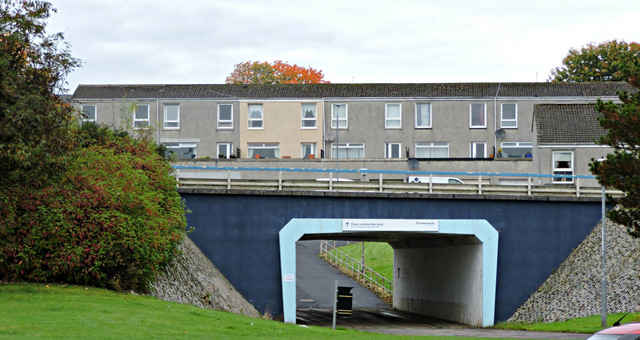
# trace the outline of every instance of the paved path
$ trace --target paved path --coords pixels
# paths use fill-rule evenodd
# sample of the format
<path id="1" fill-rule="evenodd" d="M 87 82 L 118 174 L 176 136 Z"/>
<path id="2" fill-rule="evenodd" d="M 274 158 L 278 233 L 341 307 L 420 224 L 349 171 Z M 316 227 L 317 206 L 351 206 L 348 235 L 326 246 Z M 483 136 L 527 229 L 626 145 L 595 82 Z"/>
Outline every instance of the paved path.
<path id="1" fill-rule="evenodd" d="M 338 285 L 343 286 L 354 287 L 351 291 L 353 295 L 353 308 L 388 308 L 389 306 L 371 292 L 326 263 L 318 257 L 320 241 L 300 241 L 296 243 L 297 270 L 297 283 L 296 296 L 298 309 L 312 308 L 333 309 L 335 284 L 335 280 L 338 280 Z"/>

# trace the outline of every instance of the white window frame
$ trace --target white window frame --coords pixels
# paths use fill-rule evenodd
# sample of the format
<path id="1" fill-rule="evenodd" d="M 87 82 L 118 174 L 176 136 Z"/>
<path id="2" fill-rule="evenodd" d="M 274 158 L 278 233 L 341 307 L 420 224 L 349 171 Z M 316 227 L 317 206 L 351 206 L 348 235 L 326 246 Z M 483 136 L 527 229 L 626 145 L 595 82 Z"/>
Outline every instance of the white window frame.
<path id="1" fill-rule="evenodd" d="M 517 103 L 501 103 L 501 128 L 515 129 L 518 128 L 518 116 Z M 514 118 L 505 118 L 504 114 L 505 110 L 505 105 L 513 105 L 514 109 Z"/>
<path id="2" fill-rule="evenodd" d="M 385 128 L 388 129 L 402 129 L 402 105 L 399 103 L 387 103 L 385 106 Z M 398 116 L 396 117 L 392 117 L 390 116 L 390 112 L 389 108 L 392 107 L 397 107 L 397 112 Z"/>
<path id="3" fill-rule="evenodd" d="M 415 152 L 414 154 L 416 158 L 449 158 L 449 142 L 416 142 L 415 147 Z M 434 153 L 441 149 L 446 149 L 446 157 L 431 157 Z M 429 152 L 429 157 L 422 157 L 419 154 L 422 149 Z"/>
<path id="4" fill-rule="evenodd" d="M 261 159 L 265 155 L 260 153 L 260 150 L 273 150 L 274 157 L 275 159 L 280 158 L 280 150 L 279 143 L 248 143 L 248 158 L 255 158 L 256 154 L 261 155 Z"/>
<path id="5" fill-rule="evenodd" d="M 432 128 L 432 107 L 431 103 L 416 103 L 415 110 L 415 128 L 417 129 Z M 422 106 L 426 107 L 428 112 L 427 115 L 427 120 L 428 120 L 427 124 L 424 124 L 420 125 L 419 123 L 420 109 L 418 109 Z"/>
<path id="6" fill-rule="evenodd" d="M 331 106 L 331 127 L 332 129 L 336 129 L 336 119 L 337 121 L 337 125 L 339 125 L 340 129 L 348 129 L 348 106 L 347 104 L 337 103 L 333 103 Z M 344 118 L 336 117 L 337 114 L 335 108 L 337 107 L 344 107 L 345 109 L 345 116 Z"/>
<path id="7" fill-rule="evenodd" d="M 260 130 L 264 129 L 264 111 L 263 104 L 249 104 L 248 107 L 248 129 L 251 129 Z M 252 112 L 252 108 L 256 109 L 259 108 L 260 118 L 252 118 L 251 116 Z M 259 122 L 259 126 L 257 126 L 258 124 L 257 123 Z"/>
<path id="8" fill-rule="evenodd" d="M 189 142 L 165 142 L 164 144 L 167 150 L 168 151 L 172 151 L 170 150 L 175 149 L 192 148 L 193 150 L 193 157 L 189 157 L 192 158 L 196 158 L 197 156 L 197 143 Z M 179 159 L 188 159 L 190 158 L 185 158 L 177 156 L 175 156 Z"/>
<path id="9" fill-rule="evenodd" d="M 303 103 L 301 109 L 301 128 L 304 129 L 317 129 L 317 104 L 315 103 Z M 313 113 L 313 118 L 306 117 L 305 115 L 307 111 L 309 111 L 310 109 Z M 310 125 L 305 125 L 305 124 L 309 124 Z"/>
<path id="10" fill-rule="evenodd" d="M 331 148 L 331 158 L 336 159 L 337 152 L 340 150 L 346 150 L 346 157 L 340 157 L 340 159 L 365 159 L 365 143 L 332 143 Z M 361 157 L 351 157 L 353 152 L 357 152 L 361 154 Z"/>
<path id="11" fill-rule="evenodd" d="M 150 105 L 148 104 L 139 104 L 135 106 L 133 113 L 133 121 L 134 129 L 136 130 L 145 129 L 149 129 L 150 125 L 150 115 L 151 117 L 150 109 Z M 142 107 L 146 107 L 147 117 L 145 118 L 139 118 L 137 117 L 138 113 Z"/>
<path id="12" fill-rule="evenodd" d="M 509 155 L 505 150 L 506 148 L 525 149 L 529 150 L 531 153 L 533 150 L 533 143 L 531 142 L 502 142 L 500 148 L 501 150 L 502 148 L 502 153 L 503 157 L 508 157 Z M 526 154 L 526 151 L 523 155 L 523 158 Z"/>
<path id="13" fill-rule="evenodd" d="M 81 105 L 82 121 L 82 123 L 89 122 L 97 123 L 97 106 L 95 105 Z M 85 114 L 86 115 L 90 113 L 84 108 L 89 108 L 92 107 L 93 109 L 93 118 L 88 118 L 90 117 L 85 118 Z"/>
<path id="14" fill-rule="evenodd" d="M 217 107 L 217 129 L 223 130 L 224 129 L 233 129 L 233 104 L 228 104 L 224 103 L 222 104 L 218 104 Z M 221 116 L 221 107 L 228 107 L 226 106 L 230 107 L 230 119 L 223 119 Z"/>
<path id="15" fill-rule="evenodd" d="M 216 148 L 217 153 L 217 157 L 220 158 L 220 155 L 223 155 L 222 159 L 223 158 L 229 159 L 233 153 L 233 143 L 231 142 L 220 142 L 222 143 L 217 143 Z M 225 148 L 224 152 L 221 152 L 221 148 Z"/>
<path id="16" fill-rule="evenodd" d="M 487 158 L 487 143 L 485 142 L 471 142 L 471 152 L 470 154 L 471 158 Z M 477 153 L 477 148 L 479 145 L 482 145 L 483 153 L 480 157 Z"/>
<path id="17" fill-rule="evenodd" d="M 385 143 L 385 158 L 391 159 L 392 158 L 396 159 L 403 158 L 402 155 L 402 145 L 401 143 L 393 142 L 388 142 L 390 143 Z M 398 153 L 398 157 L 393 157 L 393 154 L 394 148 L 397 148 Z"/>
<path id="18" fill-rule="evenodd" d="M 169 104 L 164 104 L 164 119 L 163 126 L 164 130 L 179 130 L 180 128 L 180 108 L 179 104 L 176 104 L 173 103 Z M 177 119 L 169 119 L 168 116 L 168 108 L 170 108 L 171 107 L 177 107 Z M 175 124 L 174 127 L 170 125 Z"/>
<path id="19" fill-rule="evenodd" d="M 470 128 L 475 129 L 486 128 L 487 126 L 487 116 L 486 103 L 471 103 L 469 106 L 469 124 Z M 473 124 L 474 118 L 473 120 L 474 114 L 474 107 L 482 107 L 483 114 L 482 121 L 485 123 L 481 125 L 475 125 Z"/>
<path id="20" fill-rule="evenodd" d="M 574 166 L 575 162 L 574 161 L 574 152 L 566 150 L 559 150 L 555 151 L 552 151 L 552 164 L 551 164 L 553 175 L 573 175 L 575 167 Z M 570 167 L 566 168 L 556 166 L 558 162 L 557 159 L 560 154 L 565 154 L 563 155 L 569 154 L 570 162 Z M 553 177 L 553 183 L 564 184 L 573 184 L 573 178 Z"/>
<path id="21" fill-rule="evenodd" d="M 314 155 L 315 158 L 317 148 L 316 145 L 316 143 L 301 143 L 301 158 L 307 159 L 310 158 L 309 155 Z M 305 154 L 305 148 L 309 148 L 310 151 L 309 154 Z"/>

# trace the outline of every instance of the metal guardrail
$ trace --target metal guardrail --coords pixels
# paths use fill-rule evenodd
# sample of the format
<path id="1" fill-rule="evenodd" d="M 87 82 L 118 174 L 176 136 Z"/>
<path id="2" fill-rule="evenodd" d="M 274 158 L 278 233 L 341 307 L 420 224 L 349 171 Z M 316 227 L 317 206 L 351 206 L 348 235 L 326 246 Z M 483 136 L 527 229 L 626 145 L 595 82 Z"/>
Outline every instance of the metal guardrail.
<path id="1" fill-rule="evenodd" d="M 391 304 L 393 300 L 393 282 L 365 265 L 361 262 L 351 257 L 326 241 L 322 240 L 320 243 L 320 257 L 333 266 L 339 269 L 343 269 L 343 272 L 359 283 L 373 292 L 386 302 Z"/>
<path id="2" fill-rule="evenodd" d="M 312 180 L 285 180 L 281 178 L 277 180 L 257 179 L 248 180 L 244 179 L 215 179 L 178 177 L 178 187 L 183 188 L 238 189 L 238 190 L 313 191 L 348 192 L 410 193 L 446 194 L 493 195 L 550 196 L 593 197 L 601 197 L 602 193 L 601 187 L 582 187 L 577 183 L 573 185 L 556 185 L 552 186 L 546 185 L 537 186 L 530 183 L 526 185 L 495 185 L 483 184 L 481 180 L 476 184 L 443 184 L 421 183 L 406 183 L 396 180 L 362 181 L 344 182 L 326 181 L 320 182 Z M 615 197 L 622 197 L 622 192 L 618 190 L 607 189 L 607 193 Z"/>

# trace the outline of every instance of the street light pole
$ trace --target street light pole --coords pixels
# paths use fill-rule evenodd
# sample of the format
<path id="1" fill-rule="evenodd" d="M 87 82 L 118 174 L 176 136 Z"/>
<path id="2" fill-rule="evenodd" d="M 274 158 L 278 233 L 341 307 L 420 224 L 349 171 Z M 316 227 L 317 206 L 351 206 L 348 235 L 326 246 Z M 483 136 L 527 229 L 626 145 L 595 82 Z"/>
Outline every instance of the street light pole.
<path id="1" fill-rule="evenodd" d="M 338 170 L 339 170 L 339 114 L 340 104 L 335 104 L 336 110 L 336 170 Z M 339 182 L 339 171 L 338 171 L 336 180 Z"/>
<path id="2" fill-rule="evenodd" d="M 605 235 L 606 217 L 605 194 L 605 188 L 606 187 L 602 186 L 602 200 L 601 215 L 602 213 L 601 222 L 601 251 L 602 255 L 601 262 L 601 296 L 601 324 L 602 328 L 607 328 L 607 290 L 606 267 L 606 252 Z"/>

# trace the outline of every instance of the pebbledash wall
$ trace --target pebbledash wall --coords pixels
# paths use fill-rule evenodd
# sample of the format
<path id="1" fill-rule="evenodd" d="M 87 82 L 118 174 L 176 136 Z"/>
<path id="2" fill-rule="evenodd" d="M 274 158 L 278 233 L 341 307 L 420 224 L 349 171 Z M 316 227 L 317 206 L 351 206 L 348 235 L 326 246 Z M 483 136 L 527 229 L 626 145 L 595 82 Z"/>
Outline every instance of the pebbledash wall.
<path id="1" fill-rule="evenodd" d="M 495 322 L 507 320 L 525 300 L 538 288 L 595 226 L 600 218 L 600 201 L 582 198 L 551 198 L 468 196 L 403 194 L 349 193 L 319 193 L 213 191 L 201 189 L 179 189 L 191 213 L 187 215 L 188 225 L 196 229 L 190 236 L 203 252 L 240 292 L 248 300 L 261 312 L 277 316 L 283 313 L 278 236 L 278 232 L 293 218 L 472 219 L 485 219 L 499 232 L 497 281 Z"/>

